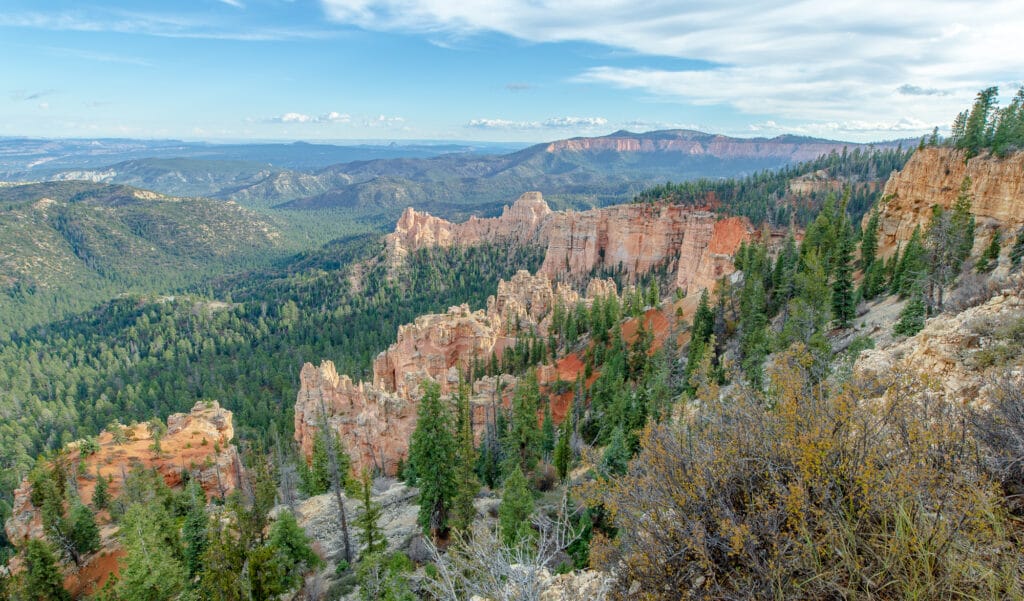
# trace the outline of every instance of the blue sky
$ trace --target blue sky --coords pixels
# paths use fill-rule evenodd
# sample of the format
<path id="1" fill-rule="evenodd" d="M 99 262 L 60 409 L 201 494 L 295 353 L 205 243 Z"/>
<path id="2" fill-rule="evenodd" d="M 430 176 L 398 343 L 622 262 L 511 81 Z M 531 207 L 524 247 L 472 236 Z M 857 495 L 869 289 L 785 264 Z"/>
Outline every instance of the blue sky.
<path id="1" fill-rule="evenodd" d="M 871 2 L 672 0 L 319 0 L 5 0 L 0 19 L 0 82 L 0 135 L 51 137 L 126 137 L 222 140 L 370 140 L 429 139 L 539 141 L 578 135 L 602 135 L 622 128 L 639 131 L 680 127 L 743 136 L 771 136 L 789 133 L 862 141 L 918 136 L 937 125 L 944 128 L 983 86 L 998 85 L 1007 98 L 1022 78 L 1024 17 L 1019 0 L 982 2 L 927 0 Z"/>

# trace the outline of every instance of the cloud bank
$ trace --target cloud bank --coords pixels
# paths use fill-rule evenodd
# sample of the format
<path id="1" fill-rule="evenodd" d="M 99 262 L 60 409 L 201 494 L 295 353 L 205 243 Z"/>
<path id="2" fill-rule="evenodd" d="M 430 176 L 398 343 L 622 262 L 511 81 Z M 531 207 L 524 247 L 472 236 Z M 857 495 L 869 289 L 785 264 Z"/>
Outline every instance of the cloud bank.
<path id="1" fill-rule="evenodd" d="M 760 115 L 793 122 L 856 128 L 866 124 L 884 131 L 902 131 L 901 125 L 918 119 L 922 124 L 945 123 L 985 85 L 1012 83 L 1020 73 L 1019 37 L 1024 28 L 1024 13 L 1018 0 L 995 0 L 983 3 L 952 0 L 858 1 L 824 3 L 801 0 L 769 0 L 751 4 L 710 0 L 652 0 L 641 5 L 629 0 L 509 0 L 499 3 L 482 0 L 320 0 L 331 20 L 372 30 L 402 31 L 455 38 L 490 31 L 532 42 L 586 42 L 624 49 L 635 54 L 702 61 L 702 68 L 628 68 L 600 63 L 575 75 L 575 81 L 634 90 L 657 99 L 697 105 L 723 105 L 751 115 Z M 477 119 L 474 127 L 490 127 L 493 120 Z"/>

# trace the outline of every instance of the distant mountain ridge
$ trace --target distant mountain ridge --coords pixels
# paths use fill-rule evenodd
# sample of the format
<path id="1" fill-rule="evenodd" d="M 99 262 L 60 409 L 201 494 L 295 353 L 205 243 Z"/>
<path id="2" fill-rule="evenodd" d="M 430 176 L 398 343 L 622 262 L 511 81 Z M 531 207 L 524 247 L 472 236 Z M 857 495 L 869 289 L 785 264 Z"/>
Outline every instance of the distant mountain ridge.
<path id="1" fill-rule="evenodd" d="M 579 137 L 543 143 L 505 154 L 484 154 L 463 146 L 348 147 L 346 157 L 360 158 L 313 168 L 290 167 L 286 165 L 313 165 L 339 153 L 343 147 L 306 144 L 208 146 L 180 158 L 167 157 L 169 149 L 185 147 L 167 143 L 155 158 L 138 158 L 104 166 L 23 173 L 22 177 L 36 176 L 60 180 L 79 179 L 136 186 L 178 196 L 199 195 L 234 200 L 246 206 L 306 210 L 341 209 L 355 211 L 383 225 L 393 222 L 407 205 L 458 220 L 474 213 L 497 213 L 505 200 L 531 188 L 541 190 L 556 208 L 588 208 L 627 201 L 648 186 L 670 180 L 737 177 L 809 160 L 834 151 L 867 147 L 871 145 L 786 135 L 773 138 L 737 138 L 688 130 L 665 130 L 641 133 L 623 131 L 597 137 Z M 895 147 L 900 141 L 876 143 L 875 148 Z M 88 147 L 87 161 L 95 162 L 94 147 Z M 312 156 L 303 160 L 303 151 Z"/>

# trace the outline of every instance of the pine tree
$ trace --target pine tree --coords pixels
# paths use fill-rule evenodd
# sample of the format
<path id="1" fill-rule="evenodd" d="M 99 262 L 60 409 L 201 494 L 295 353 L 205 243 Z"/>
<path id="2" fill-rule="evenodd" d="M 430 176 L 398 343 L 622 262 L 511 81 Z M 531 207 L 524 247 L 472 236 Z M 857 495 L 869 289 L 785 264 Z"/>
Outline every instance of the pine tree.
<path id="1" fill-rule="evenodd" d="M 167 543 L 168 538 L 177 535 L 163 530 L 172 523 L 162 504 L 155 502 L 131 505 L 122 519 L 119 534 L 126 552 L 116 587 L 117 594 L 122 598 L 143 601 L 168 601 L 177 597 L 185 584 L 185 571 L 177 558 L 179 551 Z"/>
<path id="2" fill-rule="evenodd" d="M 30 539 L 25 548 L 24 555 L 25 574 L 24 579 L 24 587 L 30 601 L 70 601 L 71 596 L 63 587 L 63 578 L 57 564 L 57 559 L 46 543 L 38 539 Z"/>
<path id="3" fill-rule="evenodd" d="M 838 243 L 836 257 L 834 263 L 834 279 L 832 285 L 832 302 L 833 316 L 839 328 L 848 328 L 856 314 L 856 301 L 854 293 L 853 270 L 853 242 L 852 233 L 846 225 L 841 230 L 841 239 Z"/>
<path id="4" fill-rule="evenodd" d="M 895 325 L 893 330 L 897 334 L 905 336 L 912 336 L 922 330 L 924 326 L 926 313 L 926 306 L 923 299 L 923 294 L 919 287 L 912 290 L 909 296 L 909 299 L 900 314 L 899 319 Z"/>
<path id="5" fill-rule="evenodd" d="M 203 557 L 208 545 L 208 518 L 205 510 L 206 494 L 194 479 L 186 488 L 186 494 L 188 498 L 188 511 L 186 515 L 182 530 L 183 544 L 183 558 L 189 581 L 193 580 L 201 570 Z"/>
<path id="6" fill-rule="evenodd" d="M 546 403 L 545 408 L 541 431 L 542 435 L 541 450 L 547 458 L 553 452 L 556 442 L 555 428 L 550 403 Z"/>
<path id="7" fill-rule="evenodd" d="M 571 440 L 571 416 L 567 415 L 560 428 L 560 434 L 554 452 L 553 462 L 559 476 L 560 480 L 565 480 L 569 472 L 572 459 Z"/>
<path id="8" fill-rule="evenodd" d="M 893 291 L 898 293 L 903 297 L 907 297 L 915 287 L 919 290 L 927 274 L 927 265 L 925 261 L 925 249 L 921 240 L 920 227 L 916 227 L 896 268 L 896 274 L 893 279 Z"/>
<path id="9" fill-rule="evenodd" d="M 514 393 L 512 403 L 512 417 L 509 431 L 506 438 L 509 454 L 517 457 L 521 469 L 528 471 L 536 465 L 541 445 L 541 434 L 538 424 L 539 396 L 539 386 L 535 369 L 531 368 L 517 384 Z"/>
<path id="10" fill-rule="evenodd" d="M 626 473 L 631 455 L 626 441 L 624 432 L 622 428 L 618 426 L 613 433 L 611 439 L 602 456 L 601 468 L 604 473 L 609 476 L 618 476 Z"/>
<path id="11" fill-rule="evenodd" d="M 763 378 L 763 363 L 769 351 L 767 335 L 767 321 L 764 286 L 758 277 L 745 280 L 740 299 L 740 347 L 742 358 L 742 367 L 749 381 L 756 386 L 760 388 Z"/>
<path id="12" fill-rule="evenodd" d="M 285 575 L 283 581 L 291 588 L 302 583 L 301 575 L 307 570 L 321 566 L 323 562 L 311 547 L 311 541 L 294 516 L 288 509 L 280 512 L 271 526 L 267 540 L 266 547 L 274 552 L 283 566 Z"/>
<path id="13" fill-rule="evenodd" d="M 71 528 L 70 539 L 76 550 L 81 556 L 98 550 L 100 546 L 100 535 L 92 511 L 80 502 L 74 501 L 70 510 L 68 519 Z"/>
<path id="14" fill-rule="evenodd" d="M 92 503 L 93 507 L 97 512 L 108 508 L 110 498 L 108 481 L 97 470 L 96 479 L 96 484 L 92 498 Z"/>
<path id="15" fill-rule="evenodd" d="M 534 508 L 533 498 L 524 475 L 517 464 L 510 475 L 506 478 L 501 502 L 498 513 L 499 529 L 502 541 L 507 547 L 514 548 L 531 540 L 533 535 L 530 519 Z"/>
<path id="16" fill-rule="evenodd" d="M 990 243 L 982 254 L 978 261 L 976 268 L 979 273 L 986 273 L 990 272 L 996 268 L 998 264 L 999 255 L 1001 251 L 1001 238 L 999 230 L 995 230 Z"/>
<path id="17" fill-rule="evenodd" d="M 480 484 L 473 469 L 477 462 L 472 421 L 472 412 L 469 402 L 469 388 L 467 383 L 460 383 L 457 398 L 458 413 L 456 426 L 457 430 L 456 469 L 457 490 L 452 506 L 452 526 L 464 532 L 469 528 L 476 516 L 474 501 L 480 489 Z"/>
<path id="18" fill-rule="evenodd" d="M 955 237 L 953 244 L 956 262 L 954 267 L 955 271 L 959 271 L 961 265 L 969 257 L 974 245 L 975 231 L 975 218 L 972 212 L 972 199 L 971 188 L 973 182 L 969 176 L 965 176 L 961 183 L 960 190 L 952 208 L 951 224 Z"/>
<path id="19" fill-rule="evenodd" d="M 360 541 L 364 545 L 363 556 L 384 552 L 387 547 L 387 541 L 379 525 L 379 521 L 382 511 L 380 505 L 373 502 L 371 497 L 372 487 L 372 479 L 368 471 L 364 471 L 360 481 L 360 491 L 363 513 L 353 521 L 360 532 Z"/>
<path id="20" fill-rule="evenodd" d="M 411 437 L 409 456 L 409 462 L 416 477 L 416 483 L 420 490 L 418 524 L 436 538 L 440 537 L 448 530 L 450 513 L 458 488 L 456 469 L 456 445 L 451 415 L 441 402 L 439 385 L 426 379 L 422 385 L 424 393 L 419 406 L 416 428 Z"/>
<path id="21" fill-rule="evenodd" d="M 1024 259 L 1024 229 L 1021 229 L 1017 234 L 1015 242 L 1010 253 L 1010 260 L 1013 267 L 1015 268 L 1019 267 Z"/>

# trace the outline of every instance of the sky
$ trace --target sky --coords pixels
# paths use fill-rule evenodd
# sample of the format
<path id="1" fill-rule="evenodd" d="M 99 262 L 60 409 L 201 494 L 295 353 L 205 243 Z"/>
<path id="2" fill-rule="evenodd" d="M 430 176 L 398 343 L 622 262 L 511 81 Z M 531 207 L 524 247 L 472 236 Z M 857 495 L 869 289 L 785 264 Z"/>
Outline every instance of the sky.
<path id="1" fill-rule="evenodd" d="M 924 0 L 881 1 L 551 0 L 5 0 L 0 21 L 0 132 L 0 136 L 169 138 L 195 140 L 462 140 L 529 142 L 630 131 L 682 128 L 746 137 L 790 133 L 856 142 L 921 136 L 936 126 L 945 129 L 981 88 L 998 84 L 1005 102 L 1024 79 L 1024 13 L 1020 0 L 962 1 Z"/>

